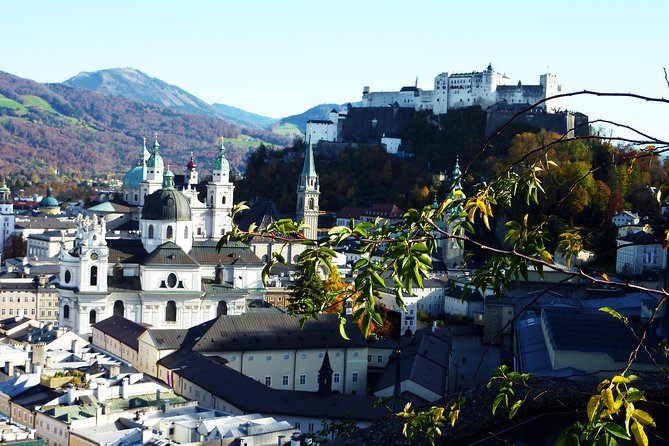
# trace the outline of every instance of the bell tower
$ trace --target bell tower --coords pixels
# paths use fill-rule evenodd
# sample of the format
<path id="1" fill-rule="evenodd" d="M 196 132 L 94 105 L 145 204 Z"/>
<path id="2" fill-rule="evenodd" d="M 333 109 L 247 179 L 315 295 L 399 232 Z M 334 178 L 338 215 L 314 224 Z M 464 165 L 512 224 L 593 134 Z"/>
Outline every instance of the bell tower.
<path id="1" fill-rule="evenodd" d="M 297 197 L 296 220 L 302 220 L 306 227 L 303 231 L 305 238 L 312 240 L 316 240 L 318 227 L 319 201 L 320 189 L 319 178 L 316 172 L 311 142 L 307 147 L 302 171 L 299 178 L 297 186 Z"/>
<path id="2" fill-rule="evenodd" d="M 463 258 L 464 250 L 455 238 L 449 238 L 442 241 L 442 245 L 443 261 L 447 268 L 460 268 Z M 456 162 L 453 170 L 451 176 L 453 182 L 448 197 L 453 200 L 456 200 L 462 203 L 465 196 L 461 188 L 460 179 L 462 174 L 459 165 L 459 159 L 456 157 Z M 455 225 L 459 222 L 456 220 L 451 220 L 451 217 L 462 210 L 462 204 L 458 204 L 454 209 L 450 209 L 446 216 L 446 230 L 449 234 L 453 233 Z"/>
<path id="3" fill-rule="evenodd" d="M 213 178 L 207 185 L 207 189 L 206 208 L 207 206 L 206 218 L 207 236 L 210 238 L 217 238 L 223 235 L 227 231 L 232 230 L 232 221 L 230 216 L 233 206 L 233 199 L 234 185 L 230 180 L 230 166 L 228 161 L 225 156 L 225 148 L 221 137 L 219 152 L 213 166 Z"/>

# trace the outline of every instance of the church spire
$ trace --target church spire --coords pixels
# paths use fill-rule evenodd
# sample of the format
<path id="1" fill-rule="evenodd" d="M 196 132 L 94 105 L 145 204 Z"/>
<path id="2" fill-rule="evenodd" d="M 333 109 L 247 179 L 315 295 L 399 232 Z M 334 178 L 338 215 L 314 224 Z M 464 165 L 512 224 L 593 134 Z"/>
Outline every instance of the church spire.
<path id="1" fill-rule="evenodd" d="M 308 146 L 306 151 L 305 158 L 301 175 L 301 177 L 315 177 L 317 176 L 315 168 L 314 160 L 313 155 L 312 143 L 310 142 Z"/>
<path id="2" fill-rule="evenodd" d="M 304 230 L 304 237 L 313 241 L 317 238 L 318 220 L 319 209 L 318 202 L 320 191 L 319 177 L 316 172 L 312 146 L 310 143 L 306 149 L 303 167 L 298 181 L 297 192 L 297 201 L 296 216 L 297 220 L 302 220 L 307 227 Z"/>

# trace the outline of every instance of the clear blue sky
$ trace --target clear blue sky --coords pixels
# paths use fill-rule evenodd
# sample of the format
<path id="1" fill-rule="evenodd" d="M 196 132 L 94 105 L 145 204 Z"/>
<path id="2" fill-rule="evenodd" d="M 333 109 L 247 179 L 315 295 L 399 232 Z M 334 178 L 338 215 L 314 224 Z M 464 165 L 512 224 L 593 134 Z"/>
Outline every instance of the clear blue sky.
<path id="1" fill-rule="evenodd" d="M 211 103 L 220 102 L 276 118 L 300 112 L 323 101 L 339 103 L 359 100 L 363 85 L 370 85 L 373 90 L 396 90 L 419 79 L 419 86 L 431 90 L 434 77 L 443 71 L 482 71 L 490 61 L 497 70 L 525 84 L 537 84 L 541 73 L 553 72 L 568 91 L 587 89 L 629 92 L 669 97 L 669 88 L 664 78 L 663 67 L 669 68 L 669 41 L 665 32 L 669 9 L 668 1 L 487 1 L 317 1 L 149 1 L 145 0 L 75 1 L 3 0 L 0 9 L 2 28 L 0 46 L 0 70 L 42 82 L 61 82 L 79 72 L 115 67 L 133 67 L 182 88 Z M 567 101 L 568 108 L 585 112 L 592 117 L 626 122 L 656 136 L 669 139 L 668 106 L 653 106 L 629 101 L 584 98 Z"/>

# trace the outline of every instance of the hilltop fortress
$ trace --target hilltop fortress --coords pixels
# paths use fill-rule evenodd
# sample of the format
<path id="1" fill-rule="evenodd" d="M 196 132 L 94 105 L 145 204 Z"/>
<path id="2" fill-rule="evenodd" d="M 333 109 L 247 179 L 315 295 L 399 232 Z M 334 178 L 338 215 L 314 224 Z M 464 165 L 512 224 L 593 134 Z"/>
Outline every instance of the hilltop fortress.
<path id="1" fill-rule="evenodd" d="M 307 122 L 306 143 L 326 143 L 333 147 L 337 144 L 381 144 L 390 153 L 398 153 L 405 137 L 406 130 L 415 112 L 431 111 L 433 115 L 445 115 L 450 111 L 472 107 L 479 107 L 486 112 L 486 138 L 491 135 L 511 119 L 537 129 L 544 129 L 561 134 L 583 136 L 589 133 L 588 117 L 581 113 L 566 110 L 562 98 L 548 99 L 563 92 L 556 75 L 548 73 L 540 75 L 538 85 L 524 85 L 519 81 L 515 83 L 503 73 L 497 72 L 490 63 L 485 71 L 464 73 L 441 73 L 435 77 L 433 90 L 423 90 L 416 85 L 403 87 L 398 91 L 371 91 L 369 86 L 363 87 L 362 100 L 356 107 L 351 104 L 343 111 L 332 110 L 326 120 L 311 120 Z M 513 116 L 522 109 L 528 111 L 521 116 Z"/>
<path id="2" fill-rule="evenodd" d="M 519 80 L 515 86 L 507 75 L 497 72 L 490 63 L 485 71 L 465 73 L 441 73 L 435 77 L 434 90 L 422 90 L 416 85 L 402 88 L 399 92 L 371 92 L 368 86 L 363 87 L 362 107 L 384 107 L 396 105 L 402 108 L 412 108 L 417 111 L 430 110 L 435 114 L 445 114 L 450 110 L 479 105 L 484 111 L 493 107 L 500 110 L 514 109 L 526 107 L 562 92 L 562 86 L 558 84 L 557 76 L 552 74 L 541 74 L 539 85 L 523 85 Z M 554 99 L 536 106 L 537 111 L 554 113 L 564 110 L 562 99 Z"/>

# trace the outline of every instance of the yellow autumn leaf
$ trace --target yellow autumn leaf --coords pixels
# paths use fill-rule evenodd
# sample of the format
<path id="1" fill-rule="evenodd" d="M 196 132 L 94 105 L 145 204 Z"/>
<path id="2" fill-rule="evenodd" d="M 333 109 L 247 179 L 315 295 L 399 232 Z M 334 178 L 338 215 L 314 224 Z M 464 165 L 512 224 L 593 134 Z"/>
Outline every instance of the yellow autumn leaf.
<path id="1" fill-rule="evenodd" d="M 638 422 L 634 421 L 631 427 L 631 430 L 633 434 L 635 441 L 638 446 L 648 446 L 648 438 L 646 434 L 642 425 Z"/>
<path id="2" fill-rule="evenodd" d="M 587 411 L 588 419 L 589 421 L 593 421 L 598 405 L 599 407 L 600 396 L 598 395 L 593 395 L 590 399 L 587 405 Z"/>
<path id="3" fill-rule="evenodd" d="M 610 388 L 606 388 L 602 390 L 601 395 L 602 399 L 609 410 L 609 411 L 613 411 L 614 410 L 615 402 L 612 391 Z"/>
<path id="4" fill-rule="evenodd" d="M 636 409 L 632 411 L 631 416 L 637 421 L 643 425 L 655 427 L 656 427 L 656 425 L 653 419 L 648 413 L 644 411 L 639 409 Z"/>

